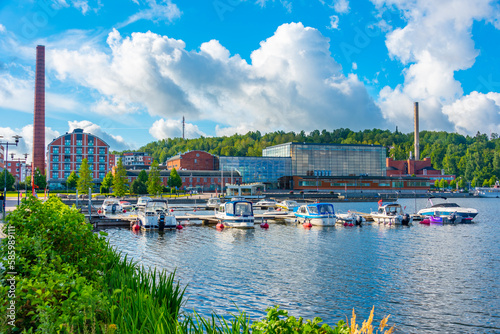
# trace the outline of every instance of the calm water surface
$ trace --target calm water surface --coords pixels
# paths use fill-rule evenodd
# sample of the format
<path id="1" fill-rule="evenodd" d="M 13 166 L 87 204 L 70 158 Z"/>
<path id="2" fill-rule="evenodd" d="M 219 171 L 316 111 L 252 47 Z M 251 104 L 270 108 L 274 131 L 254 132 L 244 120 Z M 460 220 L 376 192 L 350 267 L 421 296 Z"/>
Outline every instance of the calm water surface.
<path id="1" fill-rule="evenodd" d="M 239 310 L 245 311 L 255 320 L 263 317 L 265 308 L 278 304 L 293 315 L 311 319 L 317 315 L 330 325 L 351 315 L 353 307 L 361 320 L 367 318 L 373 305 L 377 322 L 385 315 L 390 314 L 390 323 L 396 324 L 397 333 L 500 333 L 500 199 L 452 199 L 460 205 L 479 209 L 475 224 L 448 226 L 425 226 L 417 223 L 410 227 L 388 227 L 378 226 L 313 228 L 309 230 L 293 225 L 271 224 L 269 230 L 262 230 L 257 224 L 254 230 L 227 229 L 219 231 L 212 227 L 190 226 L 180 231 L 169 231 L 165 233 L 143 232 L 136 234 L 124 229 L 108 229 L 110 243 L 142 264 L 177 272 L 176 276 L 182 285 L 188 285 L 186 308 L 207 315 L 214 311 L 222 315 Z M 345 212 L 350 209 L 368 212 L 377 208 L 377 203 L 339 203 L 334 205 L 337 212 Z M 399 201 L 411 213 L 415 211 L 415 200 L 405 199 Z M 426 200 L 417 200 L 417 210 L 426 206 Z"/>

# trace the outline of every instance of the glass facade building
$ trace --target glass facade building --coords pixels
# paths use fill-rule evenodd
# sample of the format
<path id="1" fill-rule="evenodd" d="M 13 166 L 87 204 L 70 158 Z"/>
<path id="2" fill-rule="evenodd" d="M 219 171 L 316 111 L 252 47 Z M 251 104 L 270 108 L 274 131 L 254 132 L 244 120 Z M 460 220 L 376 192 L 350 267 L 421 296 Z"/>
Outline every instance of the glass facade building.
<path id="1" fill-rule="evenodd" d="M 264 183 L 277 184 L 280 177 L 287 176 L 291 176 L 291 157 L 235 157 L 219 156 L 219 168 L 225 172 L 229 172 L 232 170 L 236 170 L 241 174 L 243 183 L 248 183 L 259 182 Z"/>
<path id="2" fill-rule="evenodd" d="M 338 144 L 326 144 L 294 143 L 290 142 L 283 144 L 269 147 L 263 150 L 263 157 L 291 157 L 291 171 L 292 175 L 306 176 L 357 176 L 361 175 L 374 176 L 386 176 L 386 150 L 384 146 L 378 145 L 360 145 Z"/>

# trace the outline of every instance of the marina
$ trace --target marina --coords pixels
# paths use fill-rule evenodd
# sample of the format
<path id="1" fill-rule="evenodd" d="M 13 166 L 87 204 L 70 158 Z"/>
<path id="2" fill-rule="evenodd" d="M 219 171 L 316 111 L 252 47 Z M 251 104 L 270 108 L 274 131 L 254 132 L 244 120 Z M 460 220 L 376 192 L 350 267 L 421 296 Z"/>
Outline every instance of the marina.
<path id="1" fill-rule="evenodd" d="M 177 277 L 182 284 L 189 284 L 187 309 L 195 308 L 207 316 L 213 309 L 221 314 L 236 312 L 236 306 L 254 318 L 262 317 L 266 307 L 279 304 L 293 315 L 309 318 L 319 316 L 327 323 L 350 316 L 354 307 L 357 314 L 368 315 L 374 305 L 376 318 L 391 314 L 390 321 L 398 325 L 396 333 L 492 333 L 500 331 L 500 315 L 498 311 L 498 297 L 500 288 L 496 282 L 499 269 L 497 260 L 500 256 L 500 214 L 496 199 L 472 199 L 455 199 L 460 206 L 477 207 L 479 213 L 473 224 L 393 226 L 369 223 L 360 227 L 316 226 L 306 230 L 299 224 L 270 224 L 269 228 L 239 229 L 217 230 L 214 226 L 188 225 L 182 231 L 146 232 L 133 233 L 128 229 L 105 229 L 112 244 L 142 264 L 177 272 Z M 335 211 L 373 212 L 377 207 L 377 203 L 335 203 Z M 426 199 L 399 199 L 400 204 L 411 214 L 426 205 Z M 187 216 L 203 213 L 191 210 L 181 214 Z"/>

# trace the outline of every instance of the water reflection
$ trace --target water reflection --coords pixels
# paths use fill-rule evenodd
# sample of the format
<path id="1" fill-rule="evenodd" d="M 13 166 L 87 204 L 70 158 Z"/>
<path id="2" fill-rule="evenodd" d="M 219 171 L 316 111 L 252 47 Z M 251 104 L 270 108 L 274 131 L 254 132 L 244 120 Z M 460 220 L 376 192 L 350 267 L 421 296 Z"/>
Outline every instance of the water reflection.
<path id="1" fill-rule="evenodd" d="M 219 231 L 212 227 L 202 226 L 190 226 L 180 231 L 167 231 L 163 234 L 152 232 L 142 232 L 135 234 L 128 230 L 108 229 L 110 242 L 142 264 L 177 271 L 177 277 L 183 285 L 187 283 L 187 309 L 194 308 L 205 316 L 214 310 L 222 314 L 237 311 L 235 304 L 254 318 L 262 317 L 266 307 L 279 304 L 293 315 L 309 318 L 319 316 L 329 323 L 333 323 L 351 314 L 353 308 L 365 319 L 374 305 L 376 309 L 376 320 L 389 313 L 401 333 L 487 333 L 500 332 L 500 285 L 498 280 L 500 259 L 499 202 L 487 200 L 462 200 L 455 200 L 459 205 L 475 207 L 480 211 L 476 224 L 462 225 L 424 226 L 416 223 L 411 227 L 398 226 L 392 227 L 374 224 L 361 227 L 313 227 L 307 231 L 300 225 L 271 224 L 267 231 L 256 226 L 253 230 L 226 229 Z M 377 203 L 339 203 L 337 209 L 369 212 Z M 425 206 L 425 200 L 417 200 L 417 209 Z M 408 199 L 407 207 L 412 208 L 414 201 Z"/>

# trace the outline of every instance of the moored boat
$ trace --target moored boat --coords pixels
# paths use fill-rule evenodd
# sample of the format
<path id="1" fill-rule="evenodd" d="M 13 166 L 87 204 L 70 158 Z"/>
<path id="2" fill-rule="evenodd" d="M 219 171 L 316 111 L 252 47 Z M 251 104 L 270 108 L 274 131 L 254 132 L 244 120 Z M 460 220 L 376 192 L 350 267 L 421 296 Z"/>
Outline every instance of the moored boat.
<path id="1" fill-rule="evenodd" d="M 314 203 L 300 206 L 294 213 L 298 223 L 309 223 L 314 226 L 334 226 L 336 222 L 336 217 L 332 203 Z"/>
<path id="2" fill-rule="evenodd" d="M 380 205 L 377 212 L 372 212 L 371 215 L 375 223 L 390 225 L 412 225 L 413 219 L 409 214 L 405 213 L 403 209 L 400 204 L 396 203 L 390 203 L 385 205 Z"/>
<path id="3" fill-rule="evenodd" d="M 169 212 L 168 207 L 166 200 L 157 199 L 153 199 L 148 201 L 146 206 L 138 210 L 137 217 L 138 218 L 137 225 L 143 230 L 157 230 L 170 229 L 177 228 L 178 224 L 176 218 Z"/>
<path id="4" fill-rule="evenodd" d="M 254 204 L 254 207 L 258 207 L 262 209 L 275 208 L 277 204 L 278 203 L 274 200 L 270 199 L 263 199 Z"/>
<path id="5" fill-rule="evenodd" d="M 464 223 L 471 222 L 475 218 L 478 213 L 477 209 L 471 208 L 467 208 L 461 207 L 455 203 L 446 202 L 435 204 L 432 201 L 432 199 L 439 198 L 446 200 L 448 199 L 445 197 L 431 197 L 428 199 L 430 206 L 427 207 L 418 211 L 418 214 L 424 218 L 432 216 L 437 217 L 441 217 L 444 224 Z"/>
<path id="6" fill-rule="evenodd" d="M 474 196 L 488 198 L 500 198 L 500 185 L 498 181 L 496 181 L 495 185 L 492 187 L 476 187 L 474 190 Z"/>
<path id="7" fill-rule="evenodd" d="M 247 201 L 243 200 L 237 200 L 235 201 L 230 201 L 219 205 L 219 207 L 215 209 L 215 217 L 219 222 L 218 226 L 221 223 L 224 227 L 243 228 L 254 228 L 254 216 L 253 211 L 252 202 Z"/>
<path id="8" fill-rule="evenodd" d="M 364 219 L 362 215 L 353 212 L 349 212 L 347 213 L 336 213 L 337 219 L 336 223 L 340 225 L 349 226 L 359 226 L 363 225 L 364 222 L 366 222 L 365 217 Z"/>
<path id="9" fill-rule="evenodd" d="M 103 202 L 101 206 L 100 210 L 103 215 L 118 214 L 123 212 L 123 209 L 121 205 L 119 200 L 115 198 L 106 198 Z"/>
<path id="10" fill-rule="evenodd" d="M 215 198 L 209 198 L 207 202 L 206 207 L 208 209 L 214 209 L 218 207 L 221 203 L 221 199 L 217 197 L 213 197 Z"/>
<path id="11" fill-rule="evenodd" d="M 276 204 L 276 207 L 289 211 L 294 211 L 294 209 L 299 207 L 299 205 L 296 201 L 290 200 L 285 200 Z"/>

